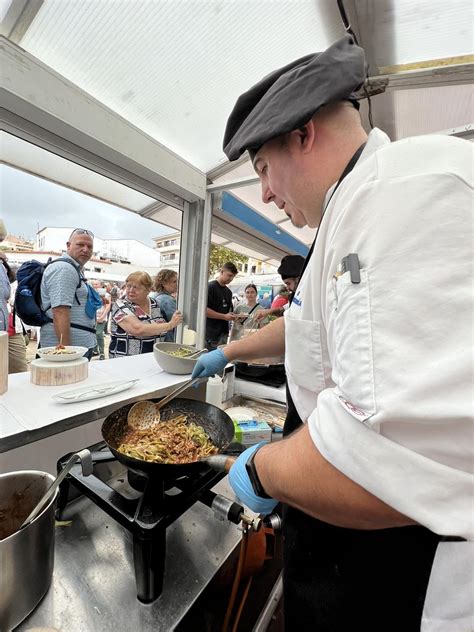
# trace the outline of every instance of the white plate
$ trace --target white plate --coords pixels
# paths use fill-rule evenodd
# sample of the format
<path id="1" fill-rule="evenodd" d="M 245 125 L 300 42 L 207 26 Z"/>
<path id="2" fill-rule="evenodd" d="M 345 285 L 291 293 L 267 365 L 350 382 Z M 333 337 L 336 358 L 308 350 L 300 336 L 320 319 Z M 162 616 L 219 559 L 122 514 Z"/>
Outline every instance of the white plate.
<path id="1" fill-rule="evenodd" d="M 105 383 L 73 390 L 54 395 L 52 397 L 56 402 L 63 403 L 69 403 L 80 402 L 103 397 L 124 391 L 134 386 L 139 379 L 132 380 L 106 383 Z"/>
<path id="2" fill-rule="evenodd" d="M 247 421 L 255 419 L 256 411 L 251 408 L 240 406 L 230 408 L 226 409 L 225 408 L 225 412 L 234 420 L 238 422 L 243 421 Z"/>
<path id="3" fill-rule="evenodd" d="M 78 359 L 84 356 L 84 355 L 88 350 L 87 348 L 80 346 L 66 346 L 66 350 L 74 352 L 73 353 L 63 354 L 59 354 L 47 353 L 52 352 L 57 348 L 55 347 L 46 347 L 38 349 L 37 352 L 40 357 L 45 360 L 53 362 L 66 362 Z"/>

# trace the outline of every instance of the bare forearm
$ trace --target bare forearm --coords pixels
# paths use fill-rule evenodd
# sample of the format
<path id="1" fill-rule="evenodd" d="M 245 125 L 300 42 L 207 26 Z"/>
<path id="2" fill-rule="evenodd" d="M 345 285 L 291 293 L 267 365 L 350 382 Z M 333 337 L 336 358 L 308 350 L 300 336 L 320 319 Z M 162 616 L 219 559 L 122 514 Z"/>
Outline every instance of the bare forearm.
<path id="1" fill-rule="evenodd" d="M 175 328 L 174 324 L 170 322 L 158 323 L 143 323 L 139 321 L 136 323 L 123 323 L 123 320 L 120 325 L 126 332 L 135 337 L 147 337 L 159 335 L 168 332 Z"/>
<path id="2" fill-rule="evenodd" d="M 287 439 L 264 447 L 256 454 L 255 463 L 262 485 L 269 495 L 323 521 L 342 527 L 366 530 L 405 526 L 415 523 L 377 498 L 339 471 L 320 454 L 312 440 L 307 425 Z"/>
<path id="3" fill-rule="evenodd" d="M 276 307 L 272 308 L 264 309 L 258 311 L 257 313 L 257 317 L 264 318 L 273 315 L 279 316 L 283 315 L 284 311 L 285 311 L 283 307 Z"/>
<path id="4" fill-rule="evenodd" d="M 209 318 L 220 320 L 228 320 L 227 316 L 227 312 L 226 314 L 218 312 L 215 311 L 209 308 L 206 308 L 206 316 Z"/>
<path id="5" fill-rule="evenodd" d="M 52 309 L 53 317 L 53 324 L 55 331 L 57 337 L 59 342 L 64 345 L 71 345 L 70 328 L 70 308 L 66 306 L 59 306 Z"/>
<path id="6" fill-rule="evenodd" d="M 231 362 L 238 359 L 245 360 L 262 358 L 274 355 L 283 355 L 285 348 L 285 326 L 284 319 L 282 318 L 271 323 L 256 333 L 231 343 L 224 348 L 224 354 Z"/>

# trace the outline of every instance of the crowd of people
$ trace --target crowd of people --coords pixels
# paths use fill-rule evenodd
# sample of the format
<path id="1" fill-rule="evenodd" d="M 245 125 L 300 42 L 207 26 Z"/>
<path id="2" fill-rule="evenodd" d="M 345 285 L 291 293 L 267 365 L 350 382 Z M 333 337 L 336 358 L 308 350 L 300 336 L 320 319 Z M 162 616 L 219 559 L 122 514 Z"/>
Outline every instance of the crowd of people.
<path id="1" fill-rule="evenodd" d="M 89 360 L 95 357 L 101 360 L 152 352 L 155 341 L 171 342 L 175 340 L 177 326 L 183 323 L 183 317 L 177 308 L 178 275 L 175 270 L 161 269 L 153 280 L 146 271 L 132 272 L 122 284 L 95 279 L 86 280 L 83 268 L 92 256 L 94 235 L 89 229 L 75 228 L 69 237 L 64 254 L 46 264 L 41 281 L 41 305 L 46 321 L 39 329 L 24 324 L 14 308 L 17 266 L 10 266 L 5 253 L 0 252 L 1 328 L 9 333 L 9 373 L 15 373 L 27 371 L 27 351 L 31 338 L 37 338 L 37 349 L 61 344 L 86 347 L 85 355 Z M 210 351 L 230 340 L 239 338 L 246 327 L 258 328 L 270 322 L 269 316 L 282 316 L 291 294 L 294 268 L 302 265 L 303 258 L 298 256 L 284 257 L 278 270 L 284 284 L 270 307 L 265 309 L 263 300 L 259 299 L 257 287 L 253 284 L 247 285 L 240 300 L 235 301 L 228 286 L 235 278 L 238 270 L 233 262 L 223 264 L 215 280 L 209 281 L 208 290 L 206 332 L 206 346 Z M 2 223 L 2 240 L 7 235 Z"/>
<path id="2" fill-rule="evenodd" d="M 176 327 L 184 321 L 181 314 L 176 308 L 177 272 L 166 269 L 160 270 L 153 280 L 147 272 L 132 272 L 122 284 L 94 279 L 89 282 L 84 275 L 84 266 L 92 256 L 94 235 L 90 230 L 75 228 L 66 243 L 66 253 L 46 264 L 41 280 L 40 299 L 45 322 L 39 329 L 24 324 L 15 310 L 16 267 L 10 266 L 5 252 L 0 252 L 0 331 L 8 331 L 9 373 L 27 372 L 27 349 L 32 335 L 38 335 L 37 349 L 61 344 L 86 347 L 85 355 L 89 360 L 96 356 L 102 360 L 151 352 L 156 340 L 173 341 Z M 4 240 L 7 234 L 4 223 L 0 220 L 0 241 Z M 108 352 L 105 343 L 105 336 L 109 337 Z"/>

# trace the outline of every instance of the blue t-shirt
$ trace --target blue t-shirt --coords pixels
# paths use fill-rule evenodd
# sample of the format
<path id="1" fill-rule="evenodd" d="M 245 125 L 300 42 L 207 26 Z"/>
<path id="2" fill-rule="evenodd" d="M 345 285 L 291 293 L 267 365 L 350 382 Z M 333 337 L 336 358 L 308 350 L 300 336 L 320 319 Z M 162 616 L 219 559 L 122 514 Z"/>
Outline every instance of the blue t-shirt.
<path id="1" fill-rule="evenodd" d="M 176 300 L 170 295 L 166 293 L 161 293 L 156 296 L 162 315 L 166 321 L 166 322 L 170 322 L 173 315 L 177 308 Z M 169 342 L 174 342 L 176 330 L 168 331 L 165 336 L 164 341 Z"/>

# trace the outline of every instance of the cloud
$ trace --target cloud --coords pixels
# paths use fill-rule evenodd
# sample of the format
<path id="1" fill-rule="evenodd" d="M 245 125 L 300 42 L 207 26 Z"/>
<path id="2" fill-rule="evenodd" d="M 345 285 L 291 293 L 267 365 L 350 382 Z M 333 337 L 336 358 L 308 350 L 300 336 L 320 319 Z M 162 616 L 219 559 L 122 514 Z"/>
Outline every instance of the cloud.
<path id="1" fill-rule="evenodd" d="M 4 219 L 7 230 L 10 234 L 22 236 L 34 240 L 37 230 L 47 226 L 56 227 L 80 227 L 88 229 L 102 239 L 135 239 L 149 246 L 154 246 L 153 238 L 174 231 L 156 222 L 141 217 L 136 214 L 13 168 L 0 164 L 0 216 Z"/>

